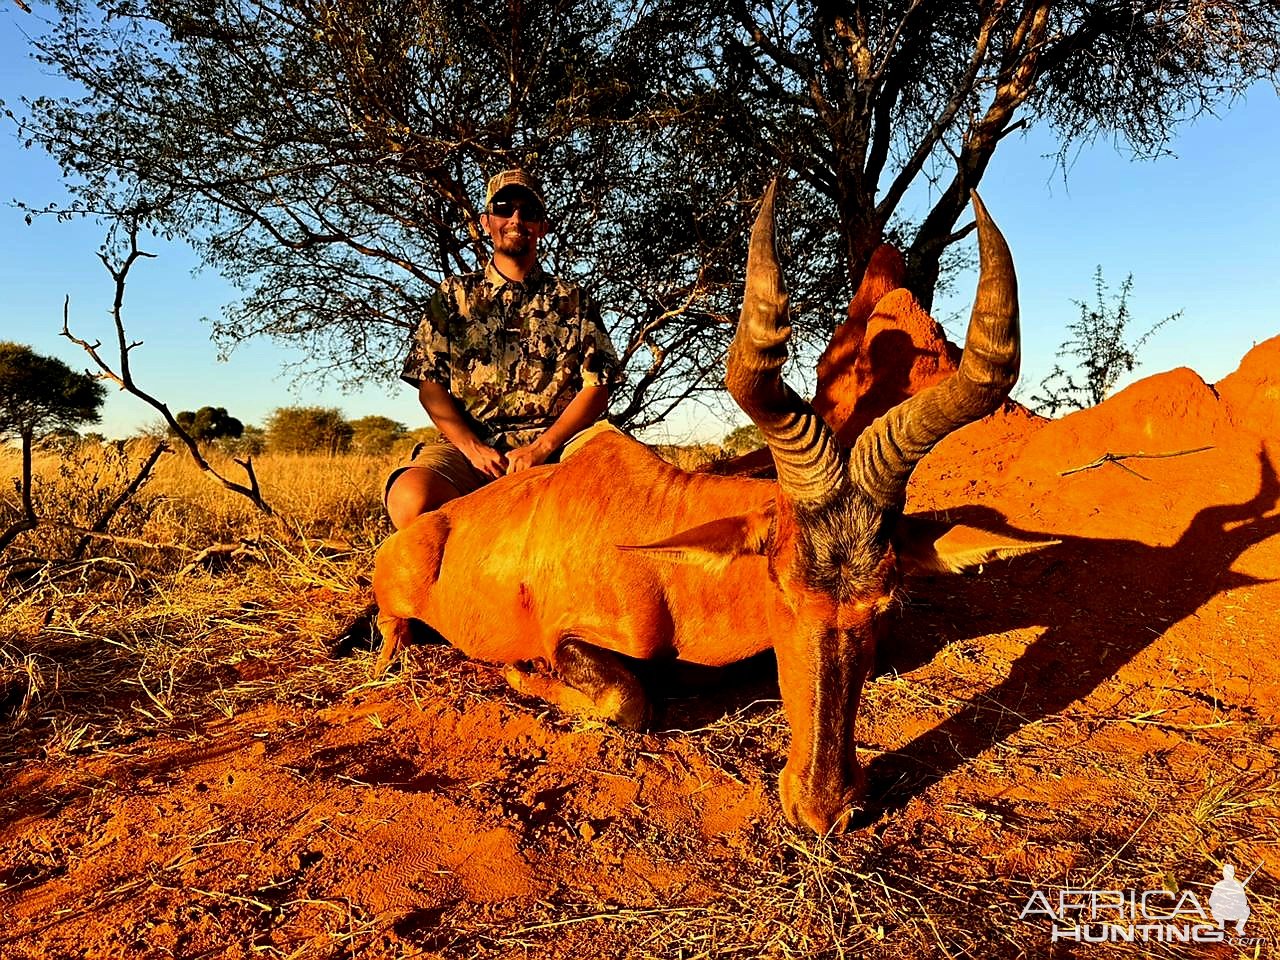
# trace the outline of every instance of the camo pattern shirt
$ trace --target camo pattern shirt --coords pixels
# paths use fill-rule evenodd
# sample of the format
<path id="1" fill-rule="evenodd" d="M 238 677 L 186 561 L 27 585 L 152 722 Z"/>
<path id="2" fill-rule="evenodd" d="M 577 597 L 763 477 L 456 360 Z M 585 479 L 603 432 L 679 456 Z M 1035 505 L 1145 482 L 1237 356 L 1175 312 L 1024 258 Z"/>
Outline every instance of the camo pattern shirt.
<path id="1" fill-rule="evenodd" d="M 507 280 L 490 262 L 484 270 L 446 279 L 432 299 L 414 334 L 401 378 L 416 387 L 423 379 L 443 384 L 462 406 L 478 436 L 504 452 L 533 441 L 555 421 L 582 388 L 613 385 L 618 376 L 618 359 L 593 299 L 576 284 L 552 277 L 536 264 L 521 284 Z"/>

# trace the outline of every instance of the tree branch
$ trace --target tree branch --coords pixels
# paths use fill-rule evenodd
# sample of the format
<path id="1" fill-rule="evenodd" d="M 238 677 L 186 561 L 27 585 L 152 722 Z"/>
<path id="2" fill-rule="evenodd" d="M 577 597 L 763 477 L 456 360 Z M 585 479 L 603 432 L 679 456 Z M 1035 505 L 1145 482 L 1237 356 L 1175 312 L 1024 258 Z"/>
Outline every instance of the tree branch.
<path id="1" fill-rule="evenodd" d="M 122 492 L 107 506 L 99 517 L 87 531 L 75 548 L 72 555 L 73 559 L 80 559 L 92 538 L 104 534 L 111 520 L 118 511 L 138 490 L 146 480 L 162 454 L 170 451 L 167 444 L 161 441 L 154 448 L 134 477 Z"/>
<path id="2" fill-rule="evenodd" d="M 1005 6 L 1005 0 L 997 0 L 981 23 L 968 66 L 963 76 L 954 86 L 949 100 L 886 191 L 882 199 L 875 207 L 880 222 L 888 222 L 888 216 L 896 207 L 959 112 L 965 101 L 971 94 L 978 74 L 986 56 L 991 34 Z"/>
<path id="3" fill-rule="evenodd" d="M 98 367 L 104 378 L 109 379 L 159 412 L 171 430 L 183 443 L 197 466 L 227 489 L 246 497 L 262 512 L 271 517 L 275 513 L 262 497 L 251 457 L 236 461 L 246 472 L 250 485 L 238 483 L 222 475 L 203 456 L 195 439 L 178 423 L 166 404 L 139 388 L 133 380 L 129 365 L 129 353 L 137 343 L 127 344 L 122 314 L 125 285 L 129 271 L 138 258 L 155 256 L 139 251 L 137 244 L 138 223 L 135 218 L 128 223 L 130 252 L 118 267 L 113 266 L 104 254 L 99 256 L 116 283 L 112 312 L 120 353 L 120 373 L 116 373 L 98 352 L 99 342 L 90 343 L 73 335 L 69 328 L 69 296 L 64 302 L 64 321 L 62 335 L 85 350 Z"/>
<path id="4" fill-rule="evenodd" d="M 1127 459 L 1159 459 L 1177 457 L 1207 451 L 1214 448 L 1210 445 L 1202 447 L 1172 452 L 1148 454 L 1143 452 L 1129 453 L 1106 453 L 1091 463 L 1061 471 L 1059 476 L 1066 476 L 1092 469 L 1099 467 L 1108 462 L 1112 462 L 1123 469 L 1144 480 L 1150 480 L 1119 461 Z"/>

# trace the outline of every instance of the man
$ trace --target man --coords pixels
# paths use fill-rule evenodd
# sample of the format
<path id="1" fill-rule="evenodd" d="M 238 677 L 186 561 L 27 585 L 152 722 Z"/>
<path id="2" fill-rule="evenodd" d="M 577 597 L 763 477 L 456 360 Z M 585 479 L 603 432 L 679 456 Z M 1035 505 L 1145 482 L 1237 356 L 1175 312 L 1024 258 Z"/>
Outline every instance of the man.
<path id="1" fill-rule="evenodd" d="M 392 471 L 384 487 L 384 502 L 394 526 L 399 530 L 418 517 L 501 476 L 559 459 L 600 429 L 614 429 L 605 422 L 593 426 L 607 406 L 609 388 L 618 376 L 618 360 L 592 299 L 575 284 L 548 275 L 539 264 L 537 247 L 550 228 L 540 186 L 526 171 L 510 168 L 488 180 L 481 224 L 493 241 L 493 259 L 477 272 L 445 279 L 415 331 L 401 378 L 418 388 L 420 401 L 443 439 L 416 450 L 411 462 Z M 330 654 L 338 658 L 375 642 L 376 606 L 370 606 L 345 627 L 332 644 Z"/>
<path id="2" fill-rule="evenodd" d="M 606 409 L 609 389 L 618 372 L 618 360 L 593 301 L 578 285 L 550 276 L 539 264 L 538 243 L 549 231 L 546 209 L 539 184 L 524 170 L 508 169 L 489 179 L 481 224 L 493 241 L 493 259 L 477 272 L 446 279 L 430 302 L 414 336 L 401 378 L 418 388 L 420 402 L 443 439 L 420 450 L 410 464 L 395 470 L 387 480 L 384 503 L 397 530 L 416 517 L 501 476 L 558 459 L 566 443 L 593 424 Z"/>

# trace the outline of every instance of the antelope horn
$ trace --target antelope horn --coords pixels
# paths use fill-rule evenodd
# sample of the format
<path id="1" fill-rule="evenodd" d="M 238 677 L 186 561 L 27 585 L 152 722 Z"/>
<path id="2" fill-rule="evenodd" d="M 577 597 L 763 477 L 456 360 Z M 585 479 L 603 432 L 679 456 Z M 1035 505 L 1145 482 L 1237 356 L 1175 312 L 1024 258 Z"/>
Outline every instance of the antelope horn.
<path id="1" fill-rule="evenodd" d="M 1016 278 L 1009 248 L 975 191 L 971 194 L 979 235 L 980 275 L 960 366 L 951 377 L 893 407 L 860 435 L 849 456 L 849 479 L 883 509 L 900 509 L 905 502 L 908 479 L 917 462 L 940 440 L 954 430 L 993 412 L 1007 397 L 1018 377 L 1020 350 Z"/>
<path id="2" fill-rule="evenodd" d="M 837 494 L 847 482 L 837 441 L 823 420 L 780 378 L 792 329 L 787 321 L 788 303 L 775 248 L 774 223 L 775 178 L 767 190 L 751 234 L 744 301 L 736 333 L 727 356 L 726 386 L 737 403 L 759 428 L 772 453 L 781 490 L 794 503 L 822 504 Z"/>

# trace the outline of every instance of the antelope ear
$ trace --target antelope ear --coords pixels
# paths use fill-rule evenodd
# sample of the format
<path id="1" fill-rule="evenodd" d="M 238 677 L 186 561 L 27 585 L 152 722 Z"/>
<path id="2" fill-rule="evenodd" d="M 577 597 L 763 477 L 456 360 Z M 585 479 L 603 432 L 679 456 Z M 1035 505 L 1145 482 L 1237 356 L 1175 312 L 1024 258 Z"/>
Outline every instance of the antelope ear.
<path id="1" fill-rule="evenodd" d="M 1008 559 L 1059 544 L 1060 540 L 1036 541 L 1018 540 L 978 528 L 916 516 L 901 516 L 898 521 L 892 539 L 900 570 L 905 575 L 947 574 L 980 572 L 983 564 L 998 559 Z"/>
<path id="2" fill-rule="evenodd" d="M 742 556 L 763 554 L 768 550 L 773 528 L 774 508 L 771 504 L 764 508 L 750 513 L 720 518 L 685 530 L 663 540 L 641 545 L 616 545 L 619 550 L 642 553 L 672 562 L 696 564 L 712 572 L 722 572 L 732 560 Z"/>

